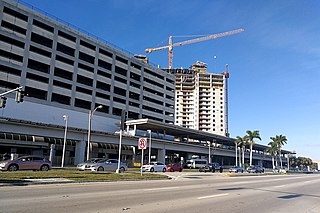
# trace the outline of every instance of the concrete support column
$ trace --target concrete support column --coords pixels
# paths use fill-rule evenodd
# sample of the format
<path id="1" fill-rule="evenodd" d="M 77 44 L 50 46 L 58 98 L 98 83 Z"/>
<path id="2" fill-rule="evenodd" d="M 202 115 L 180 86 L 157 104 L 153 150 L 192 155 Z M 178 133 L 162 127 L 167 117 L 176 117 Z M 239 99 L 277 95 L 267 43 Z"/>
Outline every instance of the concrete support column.
<path id="1" fill-rule="evenodd" d="M 165 163 L 165 155 L 166 151 L 164 147 L 163 149 L 158 149 L 158 154 L 157 158 L 159 162 L 161 162 Z"/>
<path id="2" fill-rule="evenodd" d="M 74 164 L 76 165 L 82 162 L 84 162 L 85 156 L 86 145 L 86 141 L 80 141 L 76 143 L 75 153 L 75 157 Z"/>
<path id="3" fill-rule="evenodd" d="M 187 159 L 192 159 L 193 154 L 191 153 L 187 153 Z"/>

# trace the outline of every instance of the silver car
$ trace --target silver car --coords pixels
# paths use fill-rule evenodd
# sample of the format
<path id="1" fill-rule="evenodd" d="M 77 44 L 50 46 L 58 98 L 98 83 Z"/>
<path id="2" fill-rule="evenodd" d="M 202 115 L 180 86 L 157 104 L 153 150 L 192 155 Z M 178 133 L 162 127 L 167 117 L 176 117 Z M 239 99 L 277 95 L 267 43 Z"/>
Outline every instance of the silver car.
<path id="1" fill-rule="evenodd" d="M 97 171 L 110 171 L 114 172 L 117 170 L 118 166 L 118 160 L 114 159 L 109 159 L 107 160 L 103 159 L 105 160 L 101 160 L 95 163 L 90 164 L 86 166 L 86 170 Z M 128 167 L 127 167 L 126 163 L 120 162 L 119 172 L 122 173 L 126 171 L 127 171 Z"/>
<path id="2" fill-rule="evenodd" d="M 95 163 L 101 160 L 103 160 L 103 158 L 92 158 L 84 162 L 77 165 L 77 169 L 81 171 L 87 170 L 86 169 L 87 166 L 93 164 L 91 163 Z"/>
<path id="3" fill-rule="evenodd" d="M 231 167 L 229 170 L 230 174 L 232 172 L 238 173 L 239 172 L 243 173 L 244 172 L 244 168 L 239 166 L 233 166 L 235 167 Z"/>

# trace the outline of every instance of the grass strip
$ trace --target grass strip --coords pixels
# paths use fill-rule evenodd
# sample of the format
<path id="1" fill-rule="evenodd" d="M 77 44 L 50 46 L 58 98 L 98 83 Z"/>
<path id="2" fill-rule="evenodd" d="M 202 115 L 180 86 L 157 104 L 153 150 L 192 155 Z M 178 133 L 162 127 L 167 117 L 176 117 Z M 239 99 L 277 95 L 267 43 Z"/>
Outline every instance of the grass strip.
<path id="1" fill-rule="evenodd" d="M 0 183 L 11 182 L 15 181 L 20 182 L 26 179 L 36 179 L 59 178 L 64 178 L 75 181 L 108 181 L 125 180 L 148 179 L 168 179 L 167 176 L 160 173 L 145 173 L 141 176 L 140 172 L 127 172 L 119 174 L 111 172 L 93 172 L 79 171 L 71 169 L 54 169 L 46 172 L 38 171 L 28 171 L 6 172 L 0 172 Z"/>

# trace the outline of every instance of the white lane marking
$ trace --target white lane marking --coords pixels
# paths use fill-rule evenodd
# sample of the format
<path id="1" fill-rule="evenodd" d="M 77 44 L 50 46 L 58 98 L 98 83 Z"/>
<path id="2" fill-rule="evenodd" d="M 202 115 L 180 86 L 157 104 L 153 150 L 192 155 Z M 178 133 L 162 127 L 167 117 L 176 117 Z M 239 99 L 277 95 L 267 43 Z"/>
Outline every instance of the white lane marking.
<path id="1" fill-rule="evenodd" d="M 177 189 L 181 187 L 164 187 L 162 188 L 156 188 L 144 189 L 144 191 L 153 191 L 162 190 L 166 190 Z"/>
<path id="2" fill-rule="evenodd" d="M 227 193 L 223 193 L 225 194 L 218 194 L 207 196 L 199 197 L 196 199 L 204 199 L 218 197 L 230 195 Z"/>
<path id="3" fill-rule="evenodd" d="M 279 188 L 287 186 L 285 185 L 277 185 L 279 186 L 274 186 L 274 188 Z"/>

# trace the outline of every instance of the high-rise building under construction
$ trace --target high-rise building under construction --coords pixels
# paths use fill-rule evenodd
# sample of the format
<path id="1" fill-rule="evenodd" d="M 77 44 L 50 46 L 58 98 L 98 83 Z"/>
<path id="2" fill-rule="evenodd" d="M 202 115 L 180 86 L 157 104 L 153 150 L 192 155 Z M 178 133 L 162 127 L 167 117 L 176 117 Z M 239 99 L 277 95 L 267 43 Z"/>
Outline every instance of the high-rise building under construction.
<path id="1" fill-rule="evenodd" d="M 168 69 L 166 70 L 176 76 L 175 107 L 175 124 L 181 126 L 189 128 L 208 132 L 220 135 L 227 136 L 229 135 L 228 130 L 228 109 L 227 82 L 229 75 L 227 69 L 224 73 L 216 74 L 207 73 L 207 64 L 198 61 L 188 69 L 179 68 L 173 69 Z"/>

